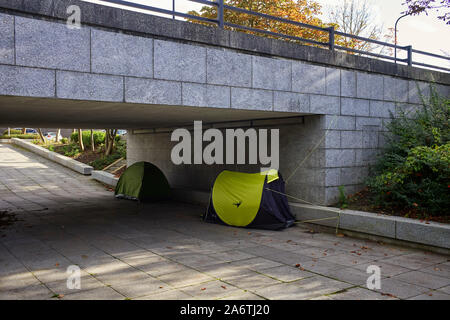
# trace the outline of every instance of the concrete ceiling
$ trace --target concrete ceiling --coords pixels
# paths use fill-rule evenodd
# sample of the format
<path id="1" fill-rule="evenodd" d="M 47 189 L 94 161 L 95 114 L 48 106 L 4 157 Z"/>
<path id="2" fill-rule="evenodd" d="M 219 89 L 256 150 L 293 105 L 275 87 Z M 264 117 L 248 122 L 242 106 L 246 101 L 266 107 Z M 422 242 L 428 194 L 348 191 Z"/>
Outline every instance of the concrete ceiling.
<path id="1" fill-rule="evenodd" d="M 166 127 L 192 124 L 194 120 L 201 120 L 205 122 L 220 122 L 244 120 L 291 117 L 301 115 L 296 113 L 243 110 L 160 105 L 152 105 L 125 103 L 115 103 L 39 98 L 29 98 L 9 96 L 0 96 L 0 127 L 67 128 L 122 128 L 133 129 Z"/>

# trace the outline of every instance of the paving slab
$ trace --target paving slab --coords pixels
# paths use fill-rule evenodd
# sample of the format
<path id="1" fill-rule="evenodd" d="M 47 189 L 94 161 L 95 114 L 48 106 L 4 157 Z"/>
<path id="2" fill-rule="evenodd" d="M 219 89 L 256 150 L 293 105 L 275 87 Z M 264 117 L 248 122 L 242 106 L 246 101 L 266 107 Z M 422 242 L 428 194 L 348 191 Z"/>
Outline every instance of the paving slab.
<path id="1" fill-rule="evenodd" d="M 179 289 L 182 291 L 192 296 L 197 299 L 207 300 L 224 298 L 230 296 L 234 294 L 242 294 L 244 291 L 236 287 L 227 283 L 220 281 L 211 281 L 205 283 L 189 286 Z"/>
<path id="2" fill-rule="evenodd" d="M 126 297 L 111 288 L 107 287 L 102 287 L 89 290 L 85 290 L 65 295 L 61 298 L 64 300 L 124 300 Z"/>
<path id="3" fill-rule="evenodd" d="M 280 281 L 286 282 L 290 282 L 310 277 L 316 275 L 312 273 L 293 266 L 279 266 L 262 270 L 260 273 Z"/>
<path id="4" fill-rule="evenodd" d="M 335 294 L 331 294 L 326 297 L 332 300 L 396 300 L 398 299 L 391 296 L 386 295 L 366 289 L 357 287 L 351 288 Z"/>
<path id="5" fill-rule="evenodd" d="M 381 293 L 398 298 L 403 299 L 411 298 L 429 291 L 429 289 L 416 285 L 407 283 L 399 280 L 391 279 L 382 279 L 381 284 L 381 289 L 373 290 Z"/>
<path id="6" fill-rule="evenodd" d="M 320 276 L 317 276 L 290 283 L 283 283 L 262 288 L 255 290 L 255 293 L 268 299 L 285 300 L 309 299 L 323 295 L 339 291 L 353 286 L 343 282 Z"/>
<path id="7" fill-rule="evenodd" d="M 450 300 L 450 295 L 448 294 L 437 291 L 431 291 L 426 293 L 425 293 L 412 298 L 407 299 L 409 300 Z"/>
<path id="8" fill-rule="evenodd" d="M 410 271 L 412 272 L 403 273 L 399 275 L 392 277 L 392 279 L 403 281 L 412 284 L 418 285 L 426 288 L 435 289 L 441 288 L 450 285 L 450 279 L 426 273 L 419 271 Z"/>
<path id="9" fill-rule="evenodd" d="M 229 283 L 239 288 L 253 291 L 258 288 L 265 287 L 272 285 L 281 283 L 281 281 L 277 280 L 256 272 L 250 271 L 246 273 L 237 276 L 224 277 L 222 280 L 227 283 Z"/>
<path id="10" fill-rule="evenodd" d="M 178 288 L 209 281 L 213 280 L 213 278 L 203 273 L 193 270 L 184 271 L 167 274 L 158 277 L 158 279 L 174 287 Z"/>

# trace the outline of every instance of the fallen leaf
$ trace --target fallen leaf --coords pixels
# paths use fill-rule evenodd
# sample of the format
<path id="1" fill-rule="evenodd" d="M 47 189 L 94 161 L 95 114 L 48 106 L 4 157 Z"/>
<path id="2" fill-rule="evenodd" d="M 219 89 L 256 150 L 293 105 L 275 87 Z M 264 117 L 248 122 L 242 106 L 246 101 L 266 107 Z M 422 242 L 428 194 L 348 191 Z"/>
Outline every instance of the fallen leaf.
<path id="1" fill-rule="evenodd" d="M 222 285 L 221 287 L 224 289 L 227 289 L 226 286 Z"/>

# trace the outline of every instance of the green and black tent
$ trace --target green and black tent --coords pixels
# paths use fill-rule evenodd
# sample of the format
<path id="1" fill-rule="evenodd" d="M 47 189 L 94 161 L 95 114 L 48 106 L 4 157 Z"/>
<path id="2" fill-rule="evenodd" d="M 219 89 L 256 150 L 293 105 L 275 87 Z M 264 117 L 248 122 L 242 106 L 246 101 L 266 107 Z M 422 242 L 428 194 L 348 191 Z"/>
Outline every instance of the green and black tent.
<path id="1" fill-rule="evenodd" d="M 115 194 L 116 198 L 122 198 L 143 201 L 155 201 L 167 199 L 170 194 L 170 186 L 163 172 L 156 166 L 148 162 L 136 162 L 125 170 L 125 171 L 121 176 L 115 188 Z"/>
<path id="2" fill-rule="evenodd" d="M 270 170 L 266 172 L 253 174 L 229 171 L 225 170 L 219 174 L 215 181 L 210 198 L 210 203 L 204 217 L 204 221 L 208 222 L 240 227 L 254 228 L 276 230 L 286 228 L 292 226 L 295 220 L 291 212 L 285 193 L 285 185 L 281 175 L 277 170 Z"/>

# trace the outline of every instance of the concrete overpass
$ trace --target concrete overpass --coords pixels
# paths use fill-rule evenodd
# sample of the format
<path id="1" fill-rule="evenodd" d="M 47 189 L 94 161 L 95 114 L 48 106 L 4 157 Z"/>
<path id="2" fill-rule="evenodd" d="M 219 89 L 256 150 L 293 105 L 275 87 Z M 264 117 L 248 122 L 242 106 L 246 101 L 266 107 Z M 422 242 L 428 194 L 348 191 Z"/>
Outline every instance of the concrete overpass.
<path id="1" fill-rule="evenodd" d="M 418 90 L 429 95 L 431 83 L 440 94 L 449 96 L 450 74 L 426 70 L 273 39 L 265 38 L 73 0 L 18 1 L 0 0 L 0 126 L 110 128 L 128 128 L 128 163 L 143 160 L 154 162 L 166 173 L 172 185 L 205 190 L 209 189 L 217 173 L 224 169 L 255 171 L 260 166 L 252 165 L 233 166 L 219 165 L 173 165 L 170 160 L 171 147 L 169 127 L 188 126 L 196 119 L 223 128 L 231 121 L 241 121 L 227 126 L 276 126 L 280 128 L 280 170 L 288 175 L 321 138 L 327 128 L 332 126 L 325 140 L 289 183 L 287 192 L 317 204 L 329 204 L 336 200 L 339 185 L 344 185 L 349 193 L 359 189 L 383 143 L 383 132 L 390 113 L 400 107 L 413 110 L 420 105 Z M 67 7 L 74 4 L 81 8 L 81 29 L 67 29 Z"/>

